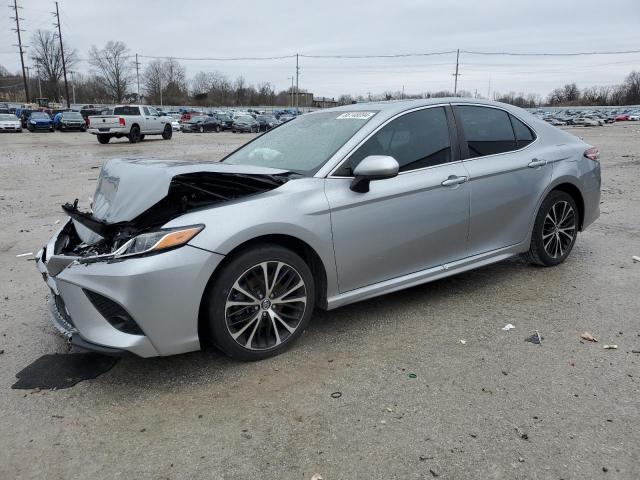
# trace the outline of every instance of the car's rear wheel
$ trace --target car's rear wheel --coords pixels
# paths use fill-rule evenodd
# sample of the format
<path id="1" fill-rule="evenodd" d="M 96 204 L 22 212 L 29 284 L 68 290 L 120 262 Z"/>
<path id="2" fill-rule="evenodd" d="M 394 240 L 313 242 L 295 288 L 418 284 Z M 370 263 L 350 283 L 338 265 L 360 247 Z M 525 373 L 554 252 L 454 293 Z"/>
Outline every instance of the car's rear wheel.
<path id="1" fill-rule="evenodd" d="M 162 134 L 162 138 L 165 140 L 169 140 L 172 138 L 173 130 L 172 126 L 170 125 L 166 125 L 164 129 Z"/>
<path id="2" fill-rule="evenodd" d="M 307 264 L 294 252 L 276 245 L 262 245 L 243 252 L 231 259 L 212 283 L 206 294 L 209 331 L 216 346 L 232 358 L 244 361 L 255 361 L 276 355 L 287 349 L 301 335 L 309 321 L 314 308 L 315 290 L 312 274 Z"/>
<path id="3" fill-rule="evenodd" d="M 140 129 L 137 125 L 133 125 L 128 136 L 129 142 L 132 143 L 136 143 L 140 141 L 140 138 L 141 134 Z"/>
<path id="4" fill-rule="evenodd" d="M 537 214 L 533 230 L 530 248 L 527 257 L 531 263 L 543 266 L 554 266 L 563 262 L 569 255 L 576 241 L 579 224 L 579 212 L 575 201 L 572 196 L 565 192 L 559 191 L 552 191 L 543 202 Z"/>
<path id="5" fill-rule="evenodd" d="M 111 137 L 108 135 L 103 134 L 99 134 L 98 133 L 97 138 L 100 144 L 105 144 L 109 143 Z"/>

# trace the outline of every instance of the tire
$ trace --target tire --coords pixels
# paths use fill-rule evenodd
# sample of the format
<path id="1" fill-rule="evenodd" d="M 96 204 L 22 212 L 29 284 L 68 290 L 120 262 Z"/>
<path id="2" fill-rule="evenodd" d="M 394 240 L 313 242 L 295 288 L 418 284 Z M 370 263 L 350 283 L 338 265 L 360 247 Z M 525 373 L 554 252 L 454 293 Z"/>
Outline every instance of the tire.
<path id="1" fill-rule="evenodd" d="M 221 128 L 218 124 L 215 129 L 216 133 L 220 133 L 221 132 Z"/>
<path id="2" fill-rule="evenodd" d="M 144 133 L 143 135 L 142 133 L 139 138 L 140 143 L 141 142 L 144 141 L 145 137 Z"/>
<path id="3" fill-rule="evenodd" d="M 133 125 L 128 136 L 129 142 L 132 143 L 136 143 L 140 141 L 140 135 L 141 137 L 140 129 L 137 125 Z"/>
<path id="4" fill-rule="evenodd" d="M 204 128 L 201 124 L 198 129 L 199 134 L 200 133 L 203 133 L 204 132 Z"/>
<path id="5" fill-rule="evenodd" d="M 31 126 L 26 127 L 28 128 L 29 132 L 34 132 L 34 128 Z"/>
<path id="6" fill-rule="evenodd" d="M 234 129 L 232 129 L 232 133 L 234 133 L 235 135 L 236 131 L 235 129 Z"/>
<path id="7" fill-rule="evenodd" d="M 541 205 L 535 220 L 529 252 L 526 255 L 528 261 L 533 264 L 548 267 L 557 265 L 565 261 L 571 252 L 577 237 L 579 222 L 579 210 L 573 197 L 565 192 L 555 190 L 551 192 L 545 199 Z"/>
<path id="8" fill-rule="evenodd" d="M 205 300 L 208 328 L 213 344 L 231 358 L 242 361 L 255 361 L 278 355 L 288 348 L 302 333 L 310 320 L 314 309 L 315 289 L 312 273 L 307 264 L 295 253 L 278 245 L 266 244 L 253 247 L 240 253 L 229 260 L 210 284 L 205 293 Z M 264 276 L 257 277 L 254 273 L 264 273 L 261 265 L 267 263 L 268 278 L 275 293 L 270 299 L 265 295 L 269 289 L 265 288 Z M 227 305 L 227 302 L 242 302 L 244 305 Z M 292 290 L 301 280 L 302 284 L 298 289 Z M 234 285 L 239 286 L 246 293 L 242 293 Z M 292 302 L 299 298 L 306 301 Z M 280 304 L 279 299 L 288 300 Z"/>
<path id="9" fill-rule="evenodd" d="M 111 137 L 109 135 L 103 134 L 98 134 L 97 137 L 99 143 L 102 144 L 108 144 L 110 140 Z"/>
<path id="10" fill-rule="evenodd" d="M 173 134 L 173 130 L 171 125 L 165 125 L 165 127 L 162 134 L 162 138 L 165 140 L 169 140 L 171 139 Z"/>

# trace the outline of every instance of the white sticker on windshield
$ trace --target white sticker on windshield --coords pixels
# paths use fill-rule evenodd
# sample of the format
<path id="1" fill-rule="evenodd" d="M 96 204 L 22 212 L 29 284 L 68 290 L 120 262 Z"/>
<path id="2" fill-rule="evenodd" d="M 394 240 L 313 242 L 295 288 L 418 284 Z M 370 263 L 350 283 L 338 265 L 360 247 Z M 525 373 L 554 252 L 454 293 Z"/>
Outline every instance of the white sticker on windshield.
<path id="1" fill-rule="evenodd" d="M 375 115 L 375 112 L 363 111 L 357 111 L 353 112 L 348 112 L 341 114 L 336 118 L 339 119 L 355 119 L 364 120 L 368 119 L 374 115 Z"/>

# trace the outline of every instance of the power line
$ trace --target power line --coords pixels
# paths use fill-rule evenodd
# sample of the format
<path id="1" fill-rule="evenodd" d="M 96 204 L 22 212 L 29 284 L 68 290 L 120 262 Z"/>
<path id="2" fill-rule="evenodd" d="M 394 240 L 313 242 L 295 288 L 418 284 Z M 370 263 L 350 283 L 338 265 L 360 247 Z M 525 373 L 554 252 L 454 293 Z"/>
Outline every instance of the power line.
<path id="1" fill-rule="evenodd" d="M 450 51 L 433 52 L 419 53 L 411 53 L 393 54 L 371 55 L 310 55 L 300 54 L 300 57 L 309 58 L 316 58 L 339 59 L 360 59 L 383 58 L 392 58 L 415 57 L 421 57 L 430 56 L 451 54 L 456 53 L 456 50 L 452 50 Z"/>
<path id="2" fill-rule="evenodd" d="M 171 59 L 187 61 L 250 61 L 271 60 L 275 60 L 292 58 L 296 57 L 296 53 L 291 55 L 277 56 L 253 57 L 186 57 L 164 56 L 139 55 L 140 58 L 157 59 Z"/>
<path id="3" fill-rule="evenodd" d="M 462 53 L 476 55 L 499 56 L 579 56 L 602 55 L 612 55 L 629 54 L 640 53 L 640 50 L 610 51 L 573 52 L 568 52 L 558 53 L 552 52 L 536 53 L 514 52 L 495 52 L 473 51 L 461 50 Z"/>

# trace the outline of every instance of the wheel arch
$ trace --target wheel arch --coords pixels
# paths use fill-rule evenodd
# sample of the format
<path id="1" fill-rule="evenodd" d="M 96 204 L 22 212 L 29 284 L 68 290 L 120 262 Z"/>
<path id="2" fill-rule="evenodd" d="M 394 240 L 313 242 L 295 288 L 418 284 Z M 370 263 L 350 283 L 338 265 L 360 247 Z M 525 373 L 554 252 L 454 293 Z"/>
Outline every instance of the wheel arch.
<path id="1" fill-rule="evenodd" d="M 585 211 L 585 204 L 583 196 L 581 191 L 575 184 L 567 182 L 563 182 L 556 185 L 548 192 L 546 196 L 553 191 L 561 191 L 566 193 L 572 197 L 576 203 L 578 208 L 579 224 L 579 230 L 582 230 L 583 225 L 584 221 Z"/>
<path id="2" fill-rule="evenodd" d="M 315 285 L 315 305 L 321 309 L 327 309 L 327 289 L 328 281 L 326 268 L 319 254 L 306 242 L 295 236 L 286 234 L 264 234 L 256 237 L 239 244 L 230 251 L 216 268 L 206 285 L 200 302 L 198 318 L 198 333 L 201 345 L 210 338 L 206 315 L 206 295 L 212 282 L 216 279 L 227 263 L 240 253 L 255 246 L 268 244 L 281 246 L 290 250 L 297 254 L 308 264 L 313 276 Z"/>

